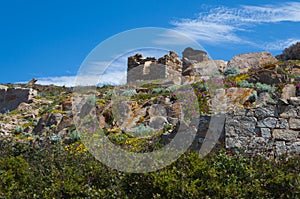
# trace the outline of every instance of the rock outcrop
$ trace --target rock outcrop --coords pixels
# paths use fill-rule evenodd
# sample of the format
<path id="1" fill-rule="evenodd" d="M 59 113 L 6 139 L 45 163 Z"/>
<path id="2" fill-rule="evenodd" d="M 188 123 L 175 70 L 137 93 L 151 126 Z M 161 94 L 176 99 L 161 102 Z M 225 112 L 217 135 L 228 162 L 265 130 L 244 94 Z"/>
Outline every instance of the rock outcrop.
<path id="1" fill-rule="evenodd" d="M 184 60 L 185 57 L 188 60 L 196 62 L 200 62 L 212 60 L 206 55 L 208 54 L 204 51 L 200 50 L 195 50 L 192 48 L 189 47 L 185 49 L 182 54 Z"/>
<path id="2" fill-rule="evenodd" d="M 281 55 L 277 55 L 276 58 L 280 60 L 300 60 L 300 42 L 297 42 L 297 43 L 285 49 L 284 50 L 282 54 Z"/>
<path id="3" fill-rule="evenodd" d="M 277 59 L 272 56 L 269 52 L 255 52 L 257 53 L 253 53 L 241 54 L 236 56 L 228 62 L 228 68 L 233 68 L 233 67 L 237 68 L 242 72 L 246 72 L 251 68 L 258 68 L 258 67 L 268 63 L 273 63 L 277 62 Z"/>

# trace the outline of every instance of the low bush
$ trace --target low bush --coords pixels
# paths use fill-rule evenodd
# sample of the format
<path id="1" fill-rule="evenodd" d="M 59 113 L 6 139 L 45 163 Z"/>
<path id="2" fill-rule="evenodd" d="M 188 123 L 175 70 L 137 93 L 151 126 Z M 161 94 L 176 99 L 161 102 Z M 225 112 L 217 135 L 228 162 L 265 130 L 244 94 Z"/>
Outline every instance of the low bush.
<path id="1" fill-rule="evenodd" d="M 228 76 L 234 76 L 240 73 L 240 70 L 238 68 L 232 67 L 233 68 L 228 68 L 228 69 L 224 71 L 224 75 L 227 77 Z"/>
<path id="2" fill-rule="evenodd" d="M 119 172 L 104 165 L 93 157 L 79 141 L 64 147 L 60 144 L 47 144 L 43 147 L 34 144 L 28 145 L 22 145 L 22 150 L 17 153 L 15 147 L 12 143 L 0 141 L 0 198 L 300 198 L 300 176 L 299 157 L 295 157 L 288 160 L 283 159 L 276 161 L 272 159 L 266 159 L 258 156 L 250 157 L 243 155 L 231 155 L 223 151 L 210 154 L 204 158 L 200 158 L 196 152 L 189 152 L 183 155 L 176 161 L 167 167 L 155 172 L 142 174 L 135 174 Z"/>

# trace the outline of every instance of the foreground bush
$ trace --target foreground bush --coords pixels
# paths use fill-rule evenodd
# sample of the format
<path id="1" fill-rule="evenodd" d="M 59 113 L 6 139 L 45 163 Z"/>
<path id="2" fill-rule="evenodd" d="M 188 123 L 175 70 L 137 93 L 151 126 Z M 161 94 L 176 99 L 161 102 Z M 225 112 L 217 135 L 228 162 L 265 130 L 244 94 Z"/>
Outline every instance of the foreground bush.
<path id="1" fill-rule="evenodd" d="M 171 165 L 157 172 L 142 174 L 130 174 L 120 172 L 110 169 L 93 158 L 86 150 L 82 149 L 80 141 L 69 146 L 53 145 L 49 144 L 42 148 L 23 144 L 13 147 L 9 144 L 1 142 L 0 159 L 0 198 L 300 198 L 300 180 L 299 169 L 300 158 L 296 157 L 287 161 L 283 160 L 278 161 L 265 159 L 257 156 L 252 158 L 241 155 L 229 155 L 222 151 L 210 155 L 203 159 L 199 159 L 197 152 L 190 152 L 184 155 Z"/>

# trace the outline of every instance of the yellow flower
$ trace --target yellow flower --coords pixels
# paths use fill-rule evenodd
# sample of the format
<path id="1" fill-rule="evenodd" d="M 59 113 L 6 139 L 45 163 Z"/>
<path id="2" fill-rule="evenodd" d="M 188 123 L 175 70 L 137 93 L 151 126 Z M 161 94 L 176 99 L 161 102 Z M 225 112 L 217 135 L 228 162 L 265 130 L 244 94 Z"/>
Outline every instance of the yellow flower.
<path id="1" fill-rule="evenodd" d="M 238 75 L 234 78 L 234 82 L 236 83 L 240 82 L 249 78 L 249 75 L 245 73 L 243 74 Z"/>

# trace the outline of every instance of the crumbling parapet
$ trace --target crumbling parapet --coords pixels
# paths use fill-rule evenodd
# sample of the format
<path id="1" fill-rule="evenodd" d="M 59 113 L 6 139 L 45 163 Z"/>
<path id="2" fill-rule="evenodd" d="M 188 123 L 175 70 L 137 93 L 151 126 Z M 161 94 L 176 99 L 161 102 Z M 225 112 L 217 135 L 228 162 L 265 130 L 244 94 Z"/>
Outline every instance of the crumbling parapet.
<path id="1" fill-rule="evenodd" d="M 137 54 L 128 58 L 127 79 L 127 83 L 134 83 L 144 81 L 157 80 L 159 79 L 164 80 L 171 81 L 175 84 L 181 84 L 182 63 L 180 59 L 176 53 L 172 51 L 170 51 L 169 55 L 165 55 L 158 59 L 151 57 L 144 58 L 141 54 Z"/>

